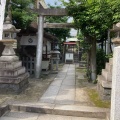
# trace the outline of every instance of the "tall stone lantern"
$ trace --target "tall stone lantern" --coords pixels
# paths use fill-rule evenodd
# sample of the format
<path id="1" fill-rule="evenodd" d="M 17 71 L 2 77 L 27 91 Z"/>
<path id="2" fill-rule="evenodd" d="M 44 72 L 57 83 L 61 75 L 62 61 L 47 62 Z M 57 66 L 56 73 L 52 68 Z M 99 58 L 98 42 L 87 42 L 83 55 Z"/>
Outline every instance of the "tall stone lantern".
<path id="1" fill-rule="evenodd" d="M 16 56 L 16 54 L 13 48 L 13 43 L 17 42 L 16 41 L 14 38 L 14 35 L 21 30 L 16 29 L 14 25 L 11 24 L 11 20 L 9 16 L 10 15 L 8 15 L 5 20 L 3 27 L 3 39 L 1 40 L 0 41 L 1 42 L 5 45 L 5 47 L 2 53 L 2 56 L 0 58 L 0 91 L 7 93 L 9 92 L 12 93 L 19 93 L 25 89 L 28 85 L 28 79 L 29 75 L 26 71 L 25 67 L 22 67 L 22 62 L 20 61 L 18 56 Z"/>
<path id="2" fill-rule="evenodd" d="M 16 39 L 14 39 L 16 34 L 17 33 L 21 30 L 15 28 L 15 26 L 11 24 L 11 21 L 9 16 L 7 16 L 3 25 L 3 38 L 0 42 L 4 42 L 3 43 L 5 46 L 3 53 L 2 51 L 2 55 L 0 59 L 0 60 L 9 61 L 15 60 L 19 60 L 18 56 L 16 56 L 13 48 L 13 44 L 16 43 Z"/>
<path id="3" fill-rule="evenodd" d="M 114 39 L 112 39 L 112 43 L 114 44 L 114 47 L 120 46 L 120 22 L 114 25 L 113 26 L 113 30 L 112 28 L 111 32 L 114 32 L 116 35 Z"/>

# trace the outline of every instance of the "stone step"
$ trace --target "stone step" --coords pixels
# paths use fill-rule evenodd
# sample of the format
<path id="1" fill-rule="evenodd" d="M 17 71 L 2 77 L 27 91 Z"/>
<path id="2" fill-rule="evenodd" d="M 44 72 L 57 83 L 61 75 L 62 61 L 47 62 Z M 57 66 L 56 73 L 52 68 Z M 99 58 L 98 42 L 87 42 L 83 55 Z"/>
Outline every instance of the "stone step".
<path id="1" fill-rule="evenodd" d="M 112 82 L 106 81 L 105 82 L 105 78 L 101 75 L 99 75 L 97 79 L 98 79 L 97 86 L 97 90 L 101 99 L 104 100 L 110 100 L 111 98 L 111 92 Z"/>
<path id="2" fill-rule="evenodd" d="M 28 87 L 28 82 L 29 84 L 28 80 L 29 74 L 27 73 L 25 73 L 16 77 L 0 77 L 0 93 L 5 94 L 18 94 L 23 90 Z"/>
<path id="3" fill-rule="evenodd" d="M 22 66 L 22 62 L 20 61 L 16 61 L 14 62 L 0 62 L 0 69 L 4 70 L 8 69 L 6 70 L 12 70 L 18 68 Z"/>
<path id="4" fill-rule="evenodd" d="M 25 73 L 23 74 L 22 74 L 16 77 L 0 77 L 0 85 L 2 83 L 3 84 L 7 83 L 8 84 L 12 84 L 10 83 L 16 84 L 20 83 L 23 79 L 25 79 L 29 77 L 29 73 Z"/>
<path id="5" fill-rule="evenodd" d="M 107 113 L 106 118 L 106 120 L 110 120 L 110 113 Z"/>
<path id="6" fill-rule="evenodd" d="M 105 67 L 108 72 L 112 74 L 112 69 L 113 65 L 109 63 L 106 63 L 106 67 Z"/>
<path id="7" fill-rule="evenodd" d="M 106 118 L 106 114 L 109 110 L 104 108 L 90 107 L 85 106 L 73 105 L 57 105 L 53 104 L 39 103 L 12 103 L 14 104 L 10 104 L 9 107 L 10 110 L 19 111 L 29 112 L 38 113 L 50 114 L 57 115 L 72 116 L 80 117 L 95 118 L 99 118 L 104 119 Z"/>
<path id="8" fill-rule="evenodd" d="M 102 75 L 105 79 L 107 81 L 112 81 L 112 74 L 107 71 L 106 69 L 102 69 Z"/>
<path id="9" fill-rule="evenodd" d="M 0 120 L 23 120 L 21 119 L 26 120 L 106 120 L 104 119 L 94 118 L 80 117 L 69 116 L 59 115 L 44 114 L 38 113 L 33 113 L 23 112 L 11 111 L 5 114 L 5 115 L 0 118 Z"/>
<path id="10" fill-rule="evenodd" d="M 0 73 L 1 78 L 2 76 L 11 77 L 17 76 L 22 74 L 26 72 L 25 67 L 21 67 L 11 70 L 3 70 L 5 69 L 2 70 L 1 68 Z"/>
<path id="11" fill-rule="evenodd" d="M 110 88 L 111 90 L 112 86 L 112 82 L 110 81 L 105 81 L 107 80 L 103 77 L 105 76 L 99 75 L 98 75 L 97 79 L 100 84 L 101 84 L 103 88 Z"/>
<path id="12" fill-rule="evenodd" d="M 1 105 L 3 106 L 0 106 L 0 117 L 6 113 L 9 109 L 9 107 L 5 105 Z"/>
<path id="13" fill-rule="evenodd" d="M 112 64 L 113 64 L 113 58 L 109 58 L 109 63 Z"/>

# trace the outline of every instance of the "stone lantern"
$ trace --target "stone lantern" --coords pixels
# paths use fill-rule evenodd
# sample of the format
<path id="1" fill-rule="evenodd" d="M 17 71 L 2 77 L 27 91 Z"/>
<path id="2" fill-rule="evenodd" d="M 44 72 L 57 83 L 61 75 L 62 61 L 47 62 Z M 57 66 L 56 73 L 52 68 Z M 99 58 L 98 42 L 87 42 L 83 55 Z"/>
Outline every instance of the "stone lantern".
<path id="1" fill-rule="evenodd" d="M 17 30 L 11 23 L 11 20 L 9 16 L 9 14 L 6 18 L 6 19 L 3 26 L 3 39 L 1 40 L 0 41 L 1 42 L 5 45 L 5 47 L 2 53 L 2 56 L 0 58 L 0 91 L 7 93 L 9 92 L 12 93 L 19 93 L 25 89 L 28 85 L 28 80 L 29 74 L 26 72 L 25 67 L 22 67 L 22 62 L 20 61 L 18 56 L 16 56 L 16 54 L 13 48 L 13 44 L 17 41 L 14 39 L 14 35 L 21 30 Z"/>
<path id="2" fill-rule="evenodd" d="M 116 33 L 116 35 L 114 39 L 112 39 L 112 41 L 114 45 L 114 47 L 120 46 L 120 22 L 118 23 L 114 25 L 113 24 L 113 29 L 110 31 Z"/>
<path id="3" fill-rule="evenodd" d="M 53 50 L 55 51 L 51 51 L 51 70 L 53 70 L 53 64 L 55 60 L 56 66 L 56 71 L 58 71 L 58 66 L 60 58 L 60 56 L 59 58 L 60 52 L 57 50 Z"/>
<path id="4" fill-rule="evenodd" d="M 16 43 L 17 40 L 13 38 L 15 38 L 15 34 L 21 30 L 16 29 L 14 25 L 11 24 L 11 21 L 9 16 L 7 16 L 3 25 L 3 38 L 0 42 L 4 42 L 3 43 L 5 46 L 3 53 L 2 51 L 2 55 L 0 59 L 0 60 L 9 61 L 15 60 L 19 60 L 19 59 L 15 54 L 13 47 L 13 44 Z M 15 48 L 17 47 L 16 45 Z"/>

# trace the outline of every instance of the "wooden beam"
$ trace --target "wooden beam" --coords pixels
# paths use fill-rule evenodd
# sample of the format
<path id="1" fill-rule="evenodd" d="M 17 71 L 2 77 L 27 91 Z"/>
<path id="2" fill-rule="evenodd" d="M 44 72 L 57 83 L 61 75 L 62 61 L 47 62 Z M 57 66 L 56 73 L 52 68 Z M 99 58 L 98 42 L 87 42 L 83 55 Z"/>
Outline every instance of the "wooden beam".
<path id="1" fill-rule="evenodd" d="M 74 25 L 71 23 L 44 23 L 44 28 L 74 28 Z"/>

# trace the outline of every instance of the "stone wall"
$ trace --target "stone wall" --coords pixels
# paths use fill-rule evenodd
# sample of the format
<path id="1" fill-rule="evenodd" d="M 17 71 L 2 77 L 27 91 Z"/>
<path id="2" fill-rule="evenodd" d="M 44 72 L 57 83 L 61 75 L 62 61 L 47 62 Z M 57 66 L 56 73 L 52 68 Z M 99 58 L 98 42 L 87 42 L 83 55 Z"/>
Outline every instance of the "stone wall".
<path id="1" fill-rule="evenodd" d="M 110 100 L 111 99 L 111 95 L 112 81 L 112 74 L 113 60 L 111 57 L 109 60 L 109 63 L 106 63 L 106 65 L 105 69 L 102 69 L 102 74 L 100 75 L 98 75 L 97 79 L 98 81 L 97 86 L 97 90 L 101 99 L 106 100 Z"/>

